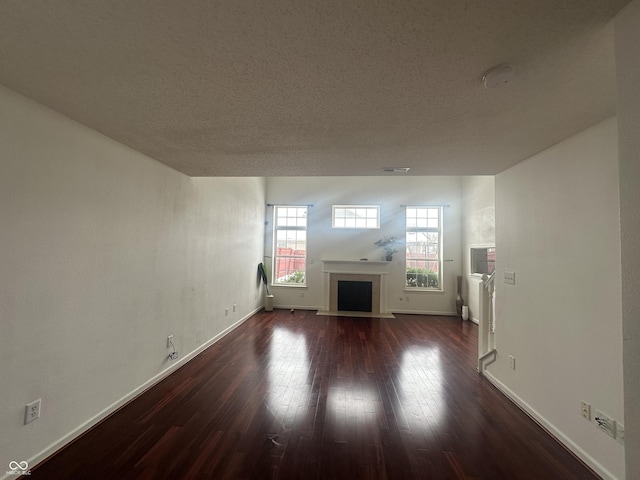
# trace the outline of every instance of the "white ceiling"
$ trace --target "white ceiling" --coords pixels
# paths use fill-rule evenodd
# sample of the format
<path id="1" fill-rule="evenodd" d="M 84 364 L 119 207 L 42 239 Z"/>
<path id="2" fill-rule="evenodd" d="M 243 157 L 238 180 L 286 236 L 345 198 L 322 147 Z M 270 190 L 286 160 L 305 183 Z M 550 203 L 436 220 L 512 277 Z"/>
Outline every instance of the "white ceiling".
<path id="1" fill-rule="evenodd" d="M 270 0 L 135 0 L 56 0 L 3 0 L 0 4 L 0 83 L 191 176 L 373 175 L 382 175 L 385 166 L 411 167 L 411 175 L 455 175 L 494 174 L 616 113 L 612 18 L 629 0 Z M 480 81 L 485 70 L 502 62 L 517 66 L 517 79 L 511 86 L 488 91 Z"/>

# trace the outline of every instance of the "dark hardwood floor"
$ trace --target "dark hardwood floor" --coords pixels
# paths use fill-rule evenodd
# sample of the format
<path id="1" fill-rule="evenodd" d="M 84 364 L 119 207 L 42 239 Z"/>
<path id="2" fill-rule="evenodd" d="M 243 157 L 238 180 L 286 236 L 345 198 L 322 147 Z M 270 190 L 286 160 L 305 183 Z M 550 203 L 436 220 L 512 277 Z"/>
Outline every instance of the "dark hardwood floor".
<path id="1" fill-rule="evenodd" d="M 477 325 L 450 317 L 398 315 L 396 319 L 378 319 L 316 316 L 314 311 L 261 312 L 160 383 L 32 471 L 33 479 L 260 479 L 394 479 L 581 480 L 598 478 L 476 372 Z"/>

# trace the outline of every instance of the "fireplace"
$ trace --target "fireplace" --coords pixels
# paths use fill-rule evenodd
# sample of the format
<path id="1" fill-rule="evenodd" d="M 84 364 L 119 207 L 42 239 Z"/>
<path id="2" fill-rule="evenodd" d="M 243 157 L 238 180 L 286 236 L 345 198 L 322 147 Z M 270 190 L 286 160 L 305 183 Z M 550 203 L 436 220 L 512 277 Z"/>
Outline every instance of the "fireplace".
<path id="1" fill-rule="evenodd" d="M 395 318 L 386 309 L 387 302 L 386 293 L 386 278 L 388 262 L 377 261 L 323 260 L 325 303 L 325 308 L 317 313 L 324 315 L 372 316 L 386 318 Z M 339 303 L 340 291 L 339 285 L 344 283 L 346 289 L 355 287 L 357 291 L 349 293 L 344 297 L 350 301 L 362 302 L 354 305 Z"/>
<path id="2" fill-rule="evenodd" d="M 337 287 L 338 288 L 337 299 L 337 311 L 349 311 L 372 312 L 372 282 L 366 281 L 339 280 Z"/>

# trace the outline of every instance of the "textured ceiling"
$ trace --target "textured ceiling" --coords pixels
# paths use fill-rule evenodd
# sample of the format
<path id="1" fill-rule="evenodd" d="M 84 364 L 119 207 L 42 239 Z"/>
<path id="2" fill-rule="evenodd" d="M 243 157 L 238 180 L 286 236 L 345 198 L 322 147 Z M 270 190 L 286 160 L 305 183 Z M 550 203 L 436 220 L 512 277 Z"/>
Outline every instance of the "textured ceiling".
<path id="1" fill-rule="evenodd" d="M 227 0 L 223 1 L 113 0 L 3 0 L 0 4 L 0 83 L 191 176 L 381 175 L 385 166 L 411 167 L 411 175 L 494 174 L 615 113 L 615 70 L 611 19 L 629 0 L 398 0 L 394 1 L 358 0 Z M 507 62 L 518 67 L 515 83 L 502 89 L 486 90 L 480 79 L 488 67 Z"/>

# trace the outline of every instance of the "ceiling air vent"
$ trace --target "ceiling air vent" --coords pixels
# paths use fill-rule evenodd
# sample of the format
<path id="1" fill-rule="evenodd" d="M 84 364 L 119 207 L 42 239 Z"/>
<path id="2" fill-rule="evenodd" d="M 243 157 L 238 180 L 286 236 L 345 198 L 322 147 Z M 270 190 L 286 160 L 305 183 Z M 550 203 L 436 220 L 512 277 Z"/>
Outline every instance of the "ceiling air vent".
<path id="1" fill-rule="evenodd" d="M 395 173 L 407 173 L 410 171 L 410 167 L 384 167 L 383 170 L 384 172 Z"/>

